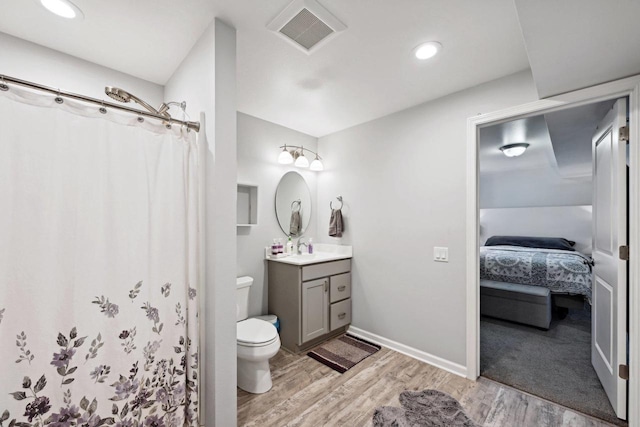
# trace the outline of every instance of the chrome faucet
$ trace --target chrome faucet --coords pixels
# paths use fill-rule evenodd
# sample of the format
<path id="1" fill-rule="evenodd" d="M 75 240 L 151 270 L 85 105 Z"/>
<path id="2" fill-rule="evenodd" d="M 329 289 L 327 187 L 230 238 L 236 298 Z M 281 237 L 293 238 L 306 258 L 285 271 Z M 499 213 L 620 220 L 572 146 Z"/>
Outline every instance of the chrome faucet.
<path id="1" fill-rule="evenodd" d="M 303 254 L 302 253 L 300 248 L 302 244 L 303 245 L 306 247 L 308 247 L 308 245 L 307 243 L 302 241 L 303 237 L 302 237 L 298 239 L 297 246 L 297 254 L 299 255 Z"/>

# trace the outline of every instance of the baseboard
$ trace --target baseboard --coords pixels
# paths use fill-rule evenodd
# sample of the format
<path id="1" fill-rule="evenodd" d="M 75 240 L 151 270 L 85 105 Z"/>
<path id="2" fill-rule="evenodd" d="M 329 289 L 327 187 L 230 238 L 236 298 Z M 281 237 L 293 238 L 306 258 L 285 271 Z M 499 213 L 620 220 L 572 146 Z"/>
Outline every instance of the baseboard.
<path id="1" fill-rule="evenodd" d="M 372 342 L 431 365 L 462 377 L 467 378 L 467 368 L 461 365 L 408 346 L 350 325 L 347 333 Z"/>

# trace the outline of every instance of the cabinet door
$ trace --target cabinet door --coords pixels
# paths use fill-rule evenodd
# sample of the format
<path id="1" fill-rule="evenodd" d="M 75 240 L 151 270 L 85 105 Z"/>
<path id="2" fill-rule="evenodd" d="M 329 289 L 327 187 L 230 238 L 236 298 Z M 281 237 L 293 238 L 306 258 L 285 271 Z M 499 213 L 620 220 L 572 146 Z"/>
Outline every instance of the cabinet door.
<path id="1" fill-rule="evenodd" d="M 303 343 L 323 335 L 329 332 L 328 312 L 329 308 L 328 302 L 329 278 L 322 278 L 324 279 L 315 280 L 302 283 L 302 319 L 301 342 Z"/>

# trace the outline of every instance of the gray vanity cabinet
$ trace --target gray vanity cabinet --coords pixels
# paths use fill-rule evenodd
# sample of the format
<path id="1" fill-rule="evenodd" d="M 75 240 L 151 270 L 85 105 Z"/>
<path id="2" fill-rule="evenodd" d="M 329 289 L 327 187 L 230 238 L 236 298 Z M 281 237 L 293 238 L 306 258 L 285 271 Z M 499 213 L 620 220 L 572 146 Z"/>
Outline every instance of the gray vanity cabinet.
<path id="1" fill-rule="evenodd" d="M 279 317 L 281 327 L 280 336 L 283 347 L 295 353 L 304 351 L 328 339 L 346 332 L 351 320 L 351 259 L 346 259 L 315 264 L 299 265 L 289 264 L 272 260 L 268 260 L 268 310 Z"/>

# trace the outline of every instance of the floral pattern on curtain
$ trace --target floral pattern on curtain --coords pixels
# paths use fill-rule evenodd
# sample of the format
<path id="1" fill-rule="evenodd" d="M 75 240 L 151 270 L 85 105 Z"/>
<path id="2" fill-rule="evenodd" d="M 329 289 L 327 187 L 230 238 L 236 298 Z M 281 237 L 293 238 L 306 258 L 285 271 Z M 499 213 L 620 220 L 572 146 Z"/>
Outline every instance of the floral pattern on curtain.
<path id="1" fill-rule="evenodd" d="M 136 117 L 110 112 L 104 117 L 97 109 L 67 100 L 58 106 L 51 97 L 13 89 L 0 95 L 0 163 L 0 271 L 0 427 L 142 426 L 169 427 L 198 425 L 198 218 L 197 145 L 195 133 L 179 129 L 166 130 L 162 124 L 137 122 Z"/>

